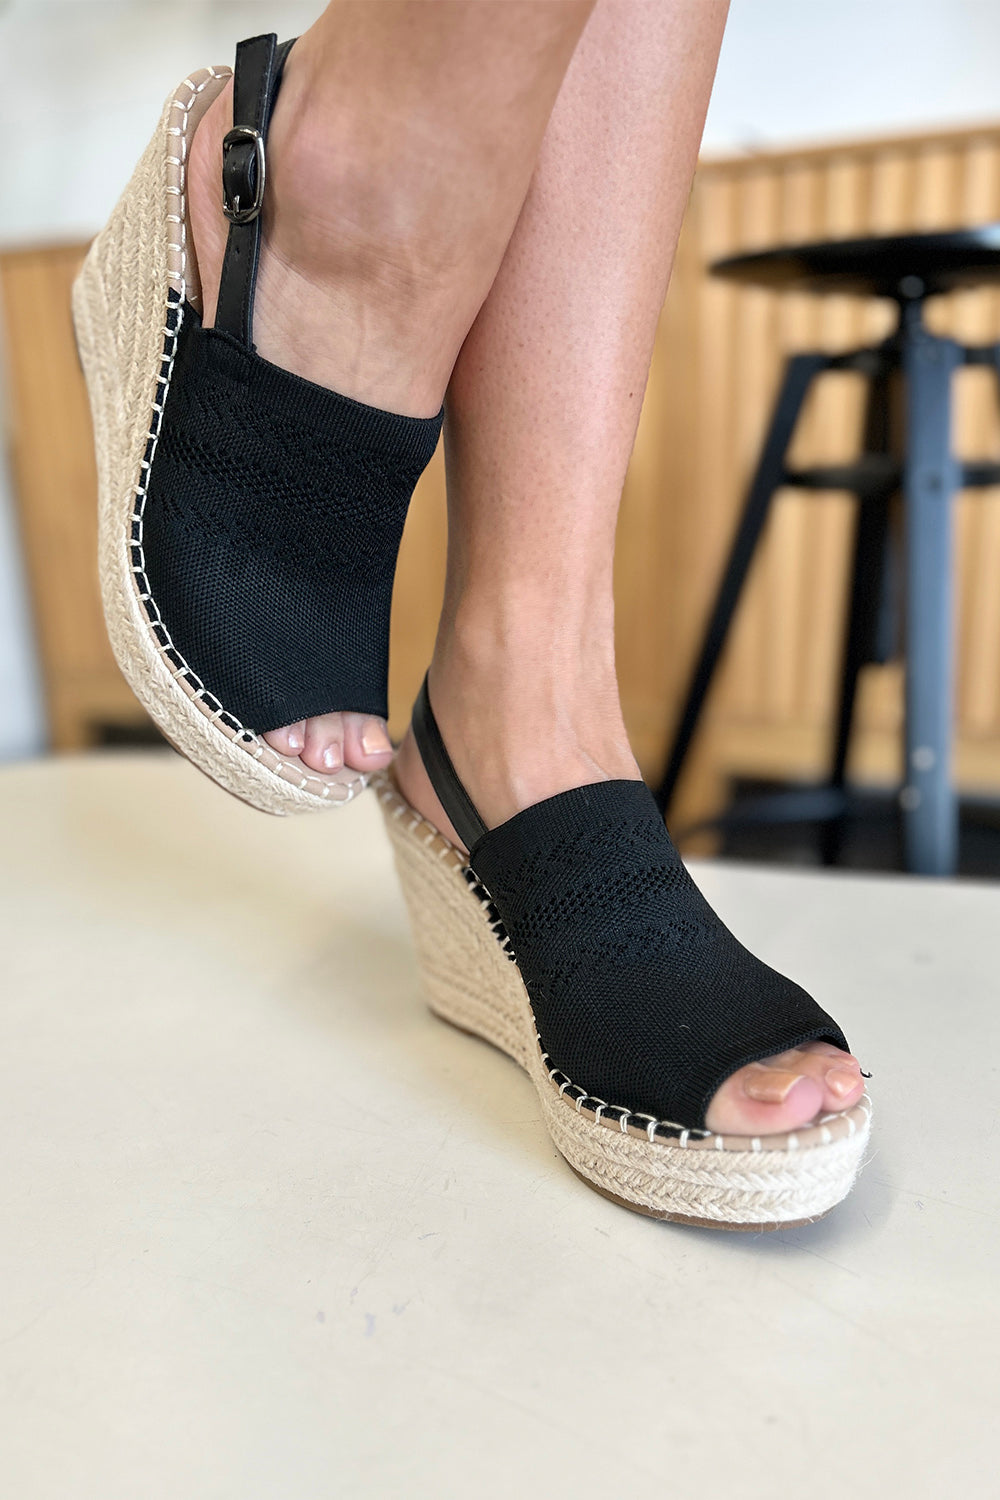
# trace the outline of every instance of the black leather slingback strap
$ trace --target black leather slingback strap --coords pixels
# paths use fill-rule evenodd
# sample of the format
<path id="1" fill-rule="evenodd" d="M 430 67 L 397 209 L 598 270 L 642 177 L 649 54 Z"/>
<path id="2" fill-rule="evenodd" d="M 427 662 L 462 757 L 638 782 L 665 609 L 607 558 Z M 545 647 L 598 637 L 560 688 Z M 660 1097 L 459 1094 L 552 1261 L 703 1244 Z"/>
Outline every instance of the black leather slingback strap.
<path id="1" fill-rule="evenodd" d="M 445 746 L 430 703 L 426 675 L 413 709 L 412 724 L 415 741 L 432 785 L 455 830 L 466 847 L 471 851 L 487 832 L 487 827 L 460 780 Z"/>
<path id="2" fill-rule="evenodd" d="M 215 326 L 251 349 L 254 293 L 259 259 L 266 174 L 265 148 L 269 123 L 283 68 L 294 41 L 278 44 L 274 33 L 239 42 L 234 66 L 233 127 L 223 142 L 223 207 L 230 224 L 219 289 Z"/>

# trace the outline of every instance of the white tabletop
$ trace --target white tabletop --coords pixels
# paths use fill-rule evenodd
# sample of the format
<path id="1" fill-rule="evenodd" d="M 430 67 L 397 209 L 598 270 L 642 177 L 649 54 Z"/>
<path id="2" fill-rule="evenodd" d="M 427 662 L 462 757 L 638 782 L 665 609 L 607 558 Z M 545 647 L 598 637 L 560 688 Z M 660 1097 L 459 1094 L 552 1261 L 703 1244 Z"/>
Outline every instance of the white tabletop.
<path id="1" fill-rule="evenodd" d="M 876 1112 L 871 1158 L 851 1200 L 818 1225 L 770 1235 L 729 1235 L 662 1224 L 626 1212 L 585 1189 L 553 1151 L 528 1080 L 505 1057 L 433 1020 L 422 1007 L 404 915 L 374 797 L 317 818 L 270 820 L 225 797 L 171 754 L 56 760 L 0 771 L 0 1097 L 5 1145 L 0 1202 L 0 1488 L 16 1500 L 339 1500 L 343 1497 L 719 1497 L 724 1500 L 995 1497 L 1000 1281 L 997 1100 L 999 891 L 991 887 L 699 865 L 698 880 L 738 934 L 771 963 L 786 967 L 836 1013 L 873 1077 Z"/>

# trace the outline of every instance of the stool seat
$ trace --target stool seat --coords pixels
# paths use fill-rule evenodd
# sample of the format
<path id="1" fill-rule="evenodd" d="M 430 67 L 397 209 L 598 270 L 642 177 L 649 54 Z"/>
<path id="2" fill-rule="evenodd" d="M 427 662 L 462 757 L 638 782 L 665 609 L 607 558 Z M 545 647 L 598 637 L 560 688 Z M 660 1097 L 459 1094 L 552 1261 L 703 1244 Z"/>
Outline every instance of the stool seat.
<path id="1" fill-rule="evenodd" d="M 931 233 L 873 237 L 778 247 L 725 258 L 710 266 L 713 274 L 736 282 L 779 290 L 796 290 L 824 294 L 850 294 L 891 297 L 904 300 L 919 299 L 963 288 L 1000 282 L 1000 223 L 973 228 Z"/>

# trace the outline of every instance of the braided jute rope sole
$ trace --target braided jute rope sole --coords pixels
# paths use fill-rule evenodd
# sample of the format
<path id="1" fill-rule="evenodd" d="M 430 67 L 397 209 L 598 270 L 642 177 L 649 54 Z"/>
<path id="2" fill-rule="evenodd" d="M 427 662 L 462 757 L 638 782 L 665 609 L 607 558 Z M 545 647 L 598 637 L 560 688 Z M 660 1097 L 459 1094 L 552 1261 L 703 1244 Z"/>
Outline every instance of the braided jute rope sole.
<path id="1" fill-rule="evenodd" d="M 538 1092 L 545 1122 L 554 1143 L 576 1173 L 593 1188 L 629 1208 L 654 1217 L 717 1228 L 761 1231 L 811 1222 L 827 1213 L 849 1193 L 869 1139 L 871 1105 L 867 1094 L 848 1112 L 825 1116 L 795 1133 L 748 1138 L 687 1129 L 590 1096 L 552 1065 L 539 1042 L 527 994 L 495 908 L 468 869 L 463 855 L 405 801 L 389 772 L 373 780 L 382 807 L 410 917 L 422 977 L 431 1011 L 460 1028 L 491 1042 L 525 1068 Z"/>
<path id="2" fill-rule="evenodd" d="M 259 810 L 277 814 L 319 810 L 347 802 L 365 788 L 367 778 L 349 769 L 327 776 L 308 770 L 299 759 L 280 755 L 225 710 L 200 681 L 173 644 L 152 597 L 146 577 L 143 547 L 143 509 L 184 310 L 188 265 L 185 218 L 186 164 L 196 124 L 231 76 L 228 68 L 208 68 L 191 74 L 167 101 L 156 131 L 107 224 L 92 245 L 73 289 L 73 318 L 92 411 L 99 480 L 99 570 L 106 625 L 115 656 L 133 691 L 171 743 L 219 785 Z"/>

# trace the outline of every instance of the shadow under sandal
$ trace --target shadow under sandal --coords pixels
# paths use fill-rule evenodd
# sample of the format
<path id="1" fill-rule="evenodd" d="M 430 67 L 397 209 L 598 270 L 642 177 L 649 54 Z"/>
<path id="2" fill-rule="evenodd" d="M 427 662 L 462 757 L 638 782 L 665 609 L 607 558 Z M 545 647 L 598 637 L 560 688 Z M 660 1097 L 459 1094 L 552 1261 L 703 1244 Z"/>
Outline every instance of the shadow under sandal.
<path id="1" fill-rule="evenodd" d="M 367 782 L 349 767 L 325 776 L 270 748 L 261 734 L 306 718 L 345 709 L 386 718 L 389 614 L 397 554 L 412 490 L 437 445 L 442 414 L 424 420 L 381 411 L 311 383 L 260 358 L 252 343 L 253 303 L 261 236 L 267 129 L 290 45 L 268 34 L 238 44 L 234 73 L 234 127 L 224 142 L 221 190 L 230 225 L 214 328 L 205 328 L 187 298 L 186 165 L 196 124 L 232 75 L 216 67 L 191 74 L 167 101 L 156 132 L 104 231 L 95 240 L 73 290 L 74 323 L 92 408 L 99 473 L 99 565 L 105 614 L 114 653 L 133 690 L 166 736 L 216 782 L 254 806 L 274 814 L 321 809 L 349 801 Z"/>
<path id="2" fill-rule="evenodd" d="M 378 785 L 432 1011 L 503 1049 L 528 1071 L 539 1093 L 545 1121 L 556 1146 L 585 1182 L 626 1206 L 656 1217 L 730 1229 L 772 1229 L 817 1219 L 845 1197 L 854 1182 L 868 1137 L 870 1106 L 867 1094 L 849 1111 L 822 1117 L 794 1133 L 747 1137 L 713 1135 L 704 1125 L 705 1112 L 718 1086 L 741 1066 L 817 1038 L 848 1049 L 841 1029 L 804 990 L 754 958 L 725 927 L 693 884 L 644 782 L 621 780 L 596 783 L 553 796 L 488 831 L 456 774 L 432 713 L 425 681 L 413 713 L 413 733 L 435 792 L 470 854 L 464 855 L 406 803 L 389 772 Z"/>

